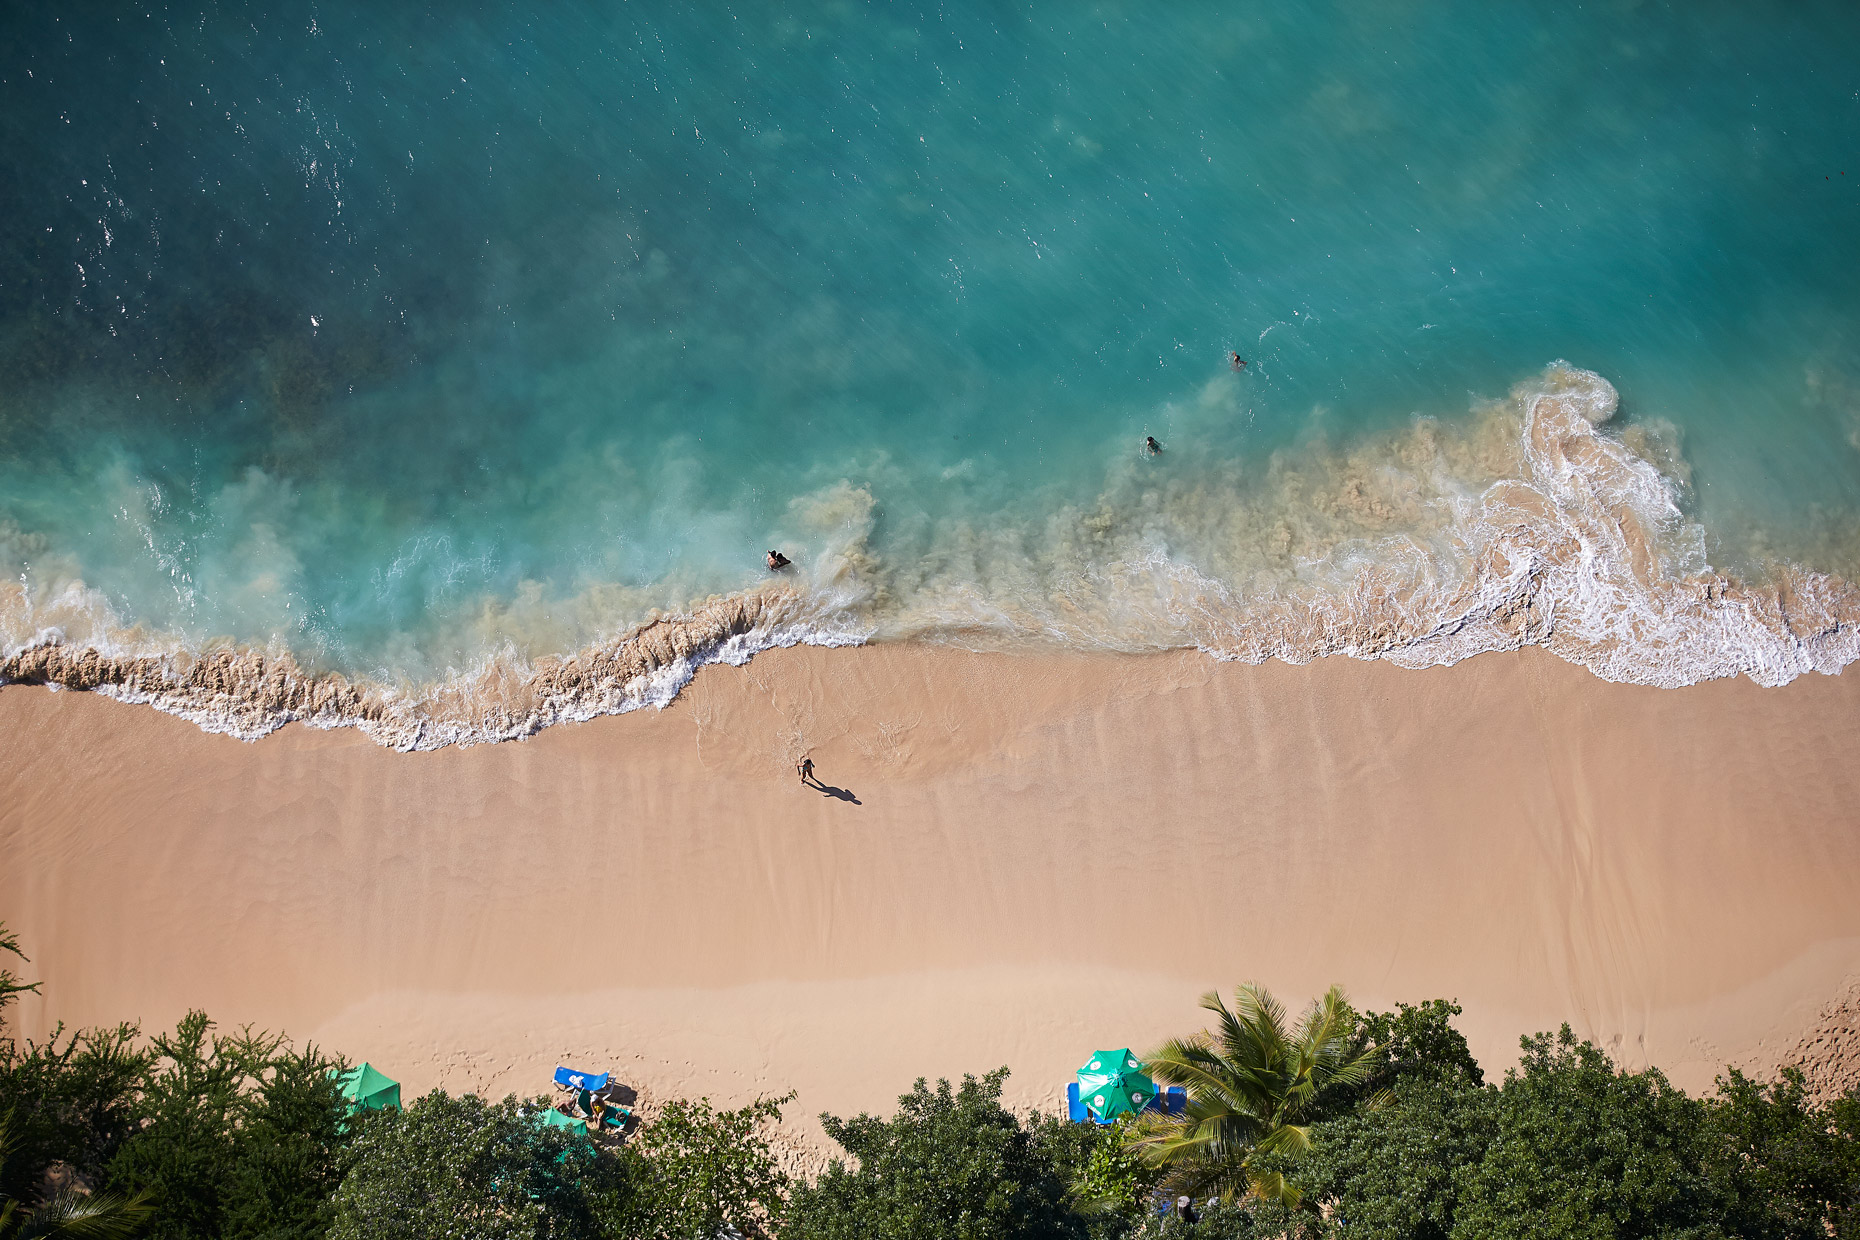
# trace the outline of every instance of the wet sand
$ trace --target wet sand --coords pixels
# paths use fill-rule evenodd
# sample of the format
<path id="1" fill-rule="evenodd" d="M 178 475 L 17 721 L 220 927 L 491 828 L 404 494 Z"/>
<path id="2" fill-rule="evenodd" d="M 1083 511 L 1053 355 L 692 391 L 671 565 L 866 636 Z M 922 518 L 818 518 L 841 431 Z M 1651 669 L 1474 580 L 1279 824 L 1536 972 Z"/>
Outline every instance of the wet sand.
<path id="1" fill-rule="evenodd" d="M 403 755 L 353 732 L 290 727 L 250 744 L 142 707 L 29 685 L 0 688 L 0 917 L 17 930 L 45 991 L 18 1009 L 24 1031 L 129 1018 L 166 1025 L 190 1007 L 308 1037 L 423 1089 L 540 1092 L 555 1061 L 615 1070 L 648 1101 L 687 1092 L 730 1101 L 798 1089 L 794 1114 L 883 1108 L 915 1078 L 1012 1067 L 1011 1098 L 1051 1106 L 1084 1053 L 1193 1029 L 1201 991 L 1258 979 L 1295 1004 L 1334 981 L 1364 1006 L 1450 995 L 1468 1007 L 1462 1025 L 1490 1070 L 1513 1061 L 1518 1033 L 1568 1022 L 1634 1066 L 1653 1061 L 1688 1088 L 1705 1088 L 1723 1063 L 1774 1064 L 1832 998 L 1860 980 L 1860 675 L 1804 676 L 1777 690 L 1726 680 L 1676 690 L 1614 685 L 1534 649 L 1421 672 L 1333 657 L 1308 666 L 1219 664 L 1201 656 L 984 655 L 921 646 L 772 650 L 742 668 L 708 666 L 670 708 L 548 729 L 529 741 Z M 811 754 L 824 788 L 801 787 L 793 763 Z"/>

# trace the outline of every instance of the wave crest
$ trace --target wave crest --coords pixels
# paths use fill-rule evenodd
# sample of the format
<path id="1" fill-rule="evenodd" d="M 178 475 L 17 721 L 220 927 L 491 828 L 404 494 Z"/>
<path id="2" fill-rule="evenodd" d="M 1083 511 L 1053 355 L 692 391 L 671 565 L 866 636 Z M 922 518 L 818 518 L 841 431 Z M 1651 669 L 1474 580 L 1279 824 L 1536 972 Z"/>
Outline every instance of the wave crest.
<path id="1" fill-rule="evenodd" d="M 1619 405 L 1615 389 L 1599 375 L 1557 363 L 1538 382 L 1515 391 L 1510 402 L 1521 413 L 1519 477 L 1498 480 L 1455 512 L 1448 538 L 1456 553 L 1445 558 L 1398 554 L 1360 569 L 1348 589 L 1203 611 L 1219 618 L 1197 644 L 1218 656 L 1258 662 L 1274 656 L 1296 662 L 1329 652 L 1381 658 L 1412 668 L 1449 664 L 1479 653 L 1538 645 L 1611 681 L 1671 687 L 1742 674 L 1764 686 L 1778 686 L 1808 671 L 1834 674 L 1860 655 L 1860 591 L 1844 580 L 1791 565 L 1776 565 L 1766 582 L 1751 585 L 1708 569 L 1702 530 L 1682 516 L 1674 484 L 1624 440 L 1601 433 Z M 1443 560 L 1463 571 L 1442 576 Z"/>

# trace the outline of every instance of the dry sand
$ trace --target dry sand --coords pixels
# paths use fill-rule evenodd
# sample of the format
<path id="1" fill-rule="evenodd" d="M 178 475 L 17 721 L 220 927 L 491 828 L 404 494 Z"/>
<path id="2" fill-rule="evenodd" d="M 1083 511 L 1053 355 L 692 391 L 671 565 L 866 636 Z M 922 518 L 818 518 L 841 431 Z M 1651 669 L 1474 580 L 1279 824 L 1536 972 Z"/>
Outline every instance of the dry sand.
<path id="1" fill-rule="evenodd" d="M 1011 1098 L 1051 1106 L 1084 1053 L 1196 1028 L 1199 992 L 1257 979 L 1297 1003 L 1334 981 L 1366 1006 L 1452 995 L 1468 1007 L 1461 1024 L 1489 1069 L 1514 1061 L 1517 1033 L 1569 1022 L 1635 1067 L 1652 1061 L 1695 1090 L 1728 1061 L 1764 1069 L 1804 1052 L 1860 980 L 1860 675 L 1806 676 L 1778 690 L 1727 680 L 1674 691 L 1609 684 L 1533 649 L 1423 672 L 1333 658 L 1306 667 L 1218 664 L 1200 656 L 989 655 L 899 646 L 766 652 L 745 668 L 709 667 L 671 708 L 552 729 L 524 743 L 399 755 L 352 733 L 291 728 L 250 745 L 91 694 L 0 688 L 0 917 L 17 929 L 45 991 L 19 1011 L 26 1031 L 131 1017 L 159 1026 L 198 1005 L 223 1022 L 280 1027 L 381 1067 L 408 1087 L 540 1092 L 555 1061 L 615 1070 L 649 1101 L 688 1092 L 729 1101 L 797 1089 L 796 1115 L 884 1108 L 915 1078 L 1012 1066 Z M 799 786 L 792 763 L 811 752 L 828 793 Z"/>

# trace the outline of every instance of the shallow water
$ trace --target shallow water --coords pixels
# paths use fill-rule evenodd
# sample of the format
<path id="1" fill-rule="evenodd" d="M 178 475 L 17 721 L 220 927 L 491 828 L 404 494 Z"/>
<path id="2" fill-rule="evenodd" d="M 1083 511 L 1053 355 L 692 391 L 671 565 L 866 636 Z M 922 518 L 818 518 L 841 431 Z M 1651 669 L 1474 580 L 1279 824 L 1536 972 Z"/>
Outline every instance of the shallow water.
<path id="1" fill-rule="evenodd" d="M 1500 624 L 1477 586 L 1489 640 L 1555 642 L 1604 593 L 1637 628 L 1601 654 L 1565 649 L 1609 676 L 1666 684 L 1747 670 L 1769 683 L 1845 661 L 1860 554 L 1860 68 L 1860 11 L 1850 6 L 1307 4 L 751 8 L 743 11 L 495 5 L 414 15 L 395 5 L 229 6 L 122 17 L 9 11 L 0 27 L 0 554 L 5 655 L 47 642 L 176 660 L 230 645 L 432 703 L 492 666 L 521 681 L 537 659 L 612 644 L 649 616 L 759 585 L 768 546 L 794 557 L 797 595 L 730 641 L 921 636 L 987 646 L 1034 640 L 1133 649 L 1191 644 L 1234 657 L 1376 654 L 1420 663 L 1464 655 L 1468 581 L 1546 595 Z M 1591 458 L 1532 443 L 1534 394 L 1601 391 L 1621 394 Z M 1628 559 L 1570 586 L 1548 571 L 1479 568 L 1529 524 L 1529 558 L 1560 564 L 1558 542 Z M 1530 520 L 1493 525 L 1493 486 L 1530 485 Z M 1711 589 L 1784 598 L 1756 620 L 1716 612 Z M 1390 621 L 1338 601 L 1395 589 Z M 1787 601 L 1806 589 L 1827 619 L 1804 631 Z"/>

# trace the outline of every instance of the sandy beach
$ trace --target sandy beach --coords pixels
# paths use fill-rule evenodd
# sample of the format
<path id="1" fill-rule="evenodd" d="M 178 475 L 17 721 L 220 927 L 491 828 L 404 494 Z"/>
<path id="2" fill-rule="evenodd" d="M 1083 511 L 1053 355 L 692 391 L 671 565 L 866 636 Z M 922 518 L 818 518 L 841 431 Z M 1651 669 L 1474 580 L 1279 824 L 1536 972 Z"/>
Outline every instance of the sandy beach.
<path id="1" fill-rule="evenodd" d="M 1456 996 L 1474 1049 L 1491 1071 L 1513 1060 L 1517 1033 L 1569 1022 L 1633 1067 L 1651 1062 L 1698 1090 L 1727 1062 L 1766 1068 L 1789 1057 L 1860 982 L 1860 677 L 1807 675 L 1777 690 L 1726 680 L 1676 690 L 1614 685 L 1534 649 L 1421 672 L 1333 657 L 1308 666 L 1220 664 L 1201 656 L 988 655 L 910 645 L 769 651 L 744 667 L 709 666 L 669 708 L 550 729 L 528 741 L 402 755 L 353 732 L 288 728 L 252 744 L 93 694 L 0 688 L 0 910 L 46 985 L 18 1009 L 24 1032 L 129 1018 L 158 1027 L 199 1006 L 223 1023 L 279 1027 L 385 1069 L 408 1087 L 539 1092 L 556 1061 L 614 1070 L 647 1100 L 700 1092 L 728 1102 L 796 1089 L 797 1140 L 819 1110 L 882 1109 L 915 1078 L 1012 1067 L 1011 1100 L 1052 1107 L 1083 1054 L 1195 1028 L 1199 993 L 1257 979 L 1297 1004 L 1334 981 L 1362 1006 Z M 815 759 L 821 790 L 800 785 L 793 766 Z"/>

